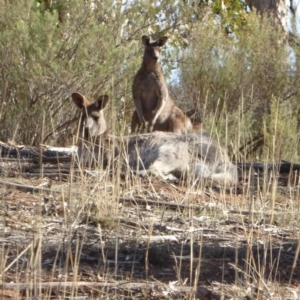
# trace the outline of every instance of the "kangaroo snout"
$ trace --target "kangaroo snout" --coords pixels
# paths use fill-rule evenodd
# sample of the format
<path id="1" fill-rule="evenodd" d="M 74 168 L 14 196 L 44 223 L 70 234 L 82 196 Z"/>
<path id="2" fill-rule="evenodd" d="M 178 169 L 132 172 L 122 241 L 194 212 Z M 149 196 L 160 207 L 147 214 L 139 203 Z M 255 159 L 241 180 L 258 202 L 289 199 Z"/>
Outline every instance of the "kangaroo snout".
<path id="1" fill-rule="evenodd" d="M 156 50 L 155 50 L 152 56 L 153 59 L 158 62 L 160 59 L 160 51 Z"/>

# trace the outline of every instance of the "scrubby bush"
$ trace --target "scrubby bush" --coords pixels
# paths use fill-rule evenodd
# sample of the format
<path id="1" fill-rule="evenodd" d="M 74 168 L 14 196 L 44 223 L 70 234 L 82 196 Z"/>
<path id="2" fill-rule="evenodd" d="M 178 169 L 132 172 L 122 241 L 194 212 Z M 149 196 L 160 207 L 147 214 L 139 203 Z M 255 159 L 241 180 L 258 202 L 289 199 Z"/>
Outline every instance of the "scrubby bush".
<path id="1" fill-rule="evenodd" d="M 60 22 L 57 10 L 47 10 L 41 9 L 40 4 L 33 1 L 26 1 L 26 3 L 2 4 L 0 15 L 0 41 L 1 73 L 2 79 L 0 83 L 1 111 L 1 120 L 0 139 L 5 141 L 13 138 L 19 143 L 35 145 L 45 141 L 62 145 L 71 142 L 70 135 L 75 125 L 68 122 L 74 118 L 74 112 L 70 105 L 70 94 L 75 91 L 80 91 L 92 98 L 104 93 L 109 94 L 118 104 L 123 96 L 128 101 L 131 88 L 128 81 L 133 75 L 133 68 L 137 63 L 136 52 L 140 49 L 136 47 L 130 47 L 130 43 L 120 43 L 118 27 L 124 19 L 119 15 L 113 15 L 118 12 L 105 3 L 93 10 L 82 1 L 71 1 L 68 10 L 68 17 L 64 22 Z M 51 134 L 57 129 L 57 134 Z"/>
<path id="2" fill-rule="evenodd" d="M 297 85 L 299 74 L 298 61 L 293 61 L 285 36 L 267 17 L 263 18 L 251 13 L 243 15 L 238 30 L 228 35 L 220 28 L 225 25 L 213 13 L 202 6 L 194 6 L 167 0 L 154 4 L 144 0 L 122 2 L 118 1 L 65 1 L 30 0 L 16 3 L 5 1 L 0 2 L 0 115 L 1 119 L 0 140 L 5 141 L 12 139 L 19 143 L 34 145 L 49 143 L 62 146 L 71 144 L 75 130 L 77 113 L 70 104 L 70 94 L 76 90 L 93 99 L 104 92 L 113 98 L 106 114 L 113 132 L 124 134 L 129 133 L 129 122 L 133 108 L 131 92 L 132 79 L 141 62 L 142 50 L 141 36 L 146 33 L 154 36 L 169 35 L 168 45 L 163 51 L 163 69 L 169 83 L 170 90 L 177 104 L 183 109 L 200 108 L 198 115 L 204 122 L 204 127 L 230 149 L 236 160 L 263 157 L 268 151 L 278 159 L 297 159 L 299 110 L 297 104 L 299 100 Z M 292 52 L 298 57 L 299 48 L 295 47 Z M 271 136 L 276 136 L 275 143 Z"/>
<path id="3" fill-rule="evenodd" d="M 296 121 L 299 117 L 297 105 L 299 97 L 297 93 L 297 76 L 294 69 L 294 65 L 289 57 L 291 49 L 285 43 L 285 35 L 280 29 L 276 30 L 268 18 L 262 19 L 253 14 L 248 14 L 247 21 L 241 32 L 228 36 L 219 28 L 219 24 L 212 15 L 204 22 L 200 22 L 196 25 L 191 33 L 190 45 L 183 53 L 180 65 L 182 86 L 187 98 L 192 99 L 200 108 L 206 129 L 218 130 L 221 142 L 230 142 L 237 160 L 244 159 L 247 155 L 255 158 L 268 148 L 273 148 L 272 143 L 268 137 L 274 133 L 282 130 L 276 127 L 279 123 L 274 122 L 274 118 L 292 121 L 285 125 L 285 134 L 280 136 L 280 141 L 276 138 L 281 155 L 276 155 L 276 159 L 291 158 L 290 152 L 291 140 L 298 141 Z M 272 107 L 273 99 L 278 105 L 276 116 Z"/>

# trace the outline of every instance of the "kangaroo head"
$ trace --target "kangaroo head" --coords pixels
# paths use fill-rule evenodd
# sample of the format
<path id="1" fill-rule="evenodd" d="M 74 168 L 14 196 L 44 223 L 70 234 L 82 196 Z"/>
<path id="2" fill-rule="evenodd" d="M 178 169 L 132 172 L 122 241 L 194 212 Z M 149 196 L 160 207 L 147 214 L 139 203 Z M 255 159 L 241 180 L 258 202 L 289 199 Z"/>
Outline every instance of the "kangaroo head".
<path id="1" fill-rule="evenodd" d="M 161 55 L 161 47 L 165 45 L 168 39 L 168 37 L 162 37 L 157 40 L 153 42 L 150 42 L 150 37 L 148 36 L 142 36 L 142 41 L 145 47 L 144 54 L 144 61 L 148 62 L 146 63 L 152 63 L 150 62 L 156 63 L 160 61 Z"/>
<path id="2" fill-rule="evenodd" d="M 84 140 L 88 140 L 88 138 L 94 138 L 103 135 L 107 130 L 107 126 L 106 121 L 104 117 L 103 110 L 106 106 L 108 102 L 109 98 L 107 95 L 103 95 L 97 98 L 97 99 L 94 103 L 90 103 L 90 102 L 85 96 L 80 93 L 72 93 L 72 99 L 77 107 L 81 110 L 80 131 L 81 136 Z"/>

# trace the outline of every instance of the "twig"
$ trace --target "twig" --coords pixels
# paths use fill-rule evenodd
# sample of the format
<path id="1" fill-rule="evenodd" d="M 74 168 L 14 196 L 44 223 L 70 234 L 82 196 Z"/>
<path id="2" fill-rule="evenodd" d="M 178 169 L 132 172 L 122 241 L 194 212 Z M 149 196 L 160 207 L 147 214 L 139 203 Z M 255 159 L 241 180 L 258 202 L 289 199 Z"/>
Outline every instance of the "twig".
<path id="1" fill-rule="evenodd" d="M 32 243 L 30 243 L 15 259 L 5 268 L 1 275 L 2 277 L 4 273 L 8 270 L 9 270 L 12 265 L 26 252 L 32 247 Z"/>
<path id="2" fill-rule="evenodd" d="M 0 185 L 3 185 L 8 188 L 15 188 L 15 189 L 27 192 L 39 192 L 56 193 L 61 193 L 61 191 L 49 189 L 48 188 L 44 188 L 35 186 L 30 186 L 17 184 L 8 182 L 0 181 Z"/>
<path id="3" fill-rule="evenodd" d="M 172 209 L 190 209 L 201 210 L 205 207 L 200 206 L 196 206 L 180 204 L 166 202 L 162 201 L 150 200 L 138 198 L 133 198 L 135 199 L 129 198 L 124 198 L 120 197 L 119 199 L 118 197 L 118 201 L 123 202 L 128 202 L 137 204 L 142 205 L 153 205 L 164 206 L 168 207 Z"/>

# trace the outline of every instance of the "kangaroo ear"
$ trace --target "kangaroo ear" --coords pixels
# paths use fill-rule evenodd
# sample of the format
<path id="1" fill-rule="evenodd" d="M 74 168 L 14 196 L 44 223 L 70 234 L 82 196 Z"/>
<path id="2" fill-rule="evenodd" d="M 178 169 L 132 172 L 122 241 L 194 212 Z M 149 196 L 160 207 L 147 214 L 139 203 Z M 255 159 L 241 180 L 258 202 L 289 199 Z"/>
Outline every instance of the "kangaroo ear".
<path id="1" fill-rule="evenodd" d="M 146 46 L 148 46 L 150 43 L 150 37 L 148 36 L 142 36 L 142 43 Z"/>
<path id="2" fill-rule="evenodd" d="M 186 110 L 185 115 L 190 118 L 191 117 L 195 114 L 196 110 L 195 109 L 191 109 L 187 111 Z"/>
<path id="3" fill-rule="evenodd" d="M 96 109 L 101 110 L 103 110 L 106 106 L 109 100 L 109 96 L 107 95 L 101 95 L 94 103 L 94 104 L 96 108 Z"/>
<path id="4" fill-rule="evenodd" d="M 157 42 L 158 46 L 161 47 L 165 45 L 168 39 L 168 37 L 160 37 Z"/>
<path id="5" fill-rule="evenodd" d="M 72 93 L 71 98 L 72 96 L 72 99 L 77 107 L 81 109 L 90 104 L 90 103 L 85 96 L 80 93 L 79 93 L 75 92 L 77 93 Z"/>

